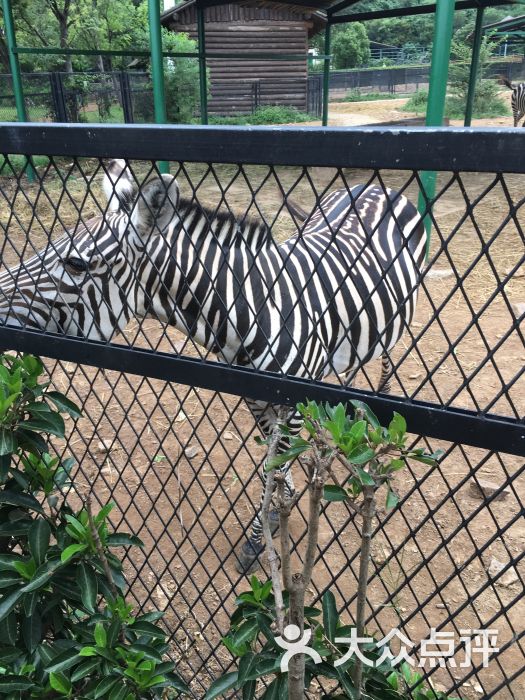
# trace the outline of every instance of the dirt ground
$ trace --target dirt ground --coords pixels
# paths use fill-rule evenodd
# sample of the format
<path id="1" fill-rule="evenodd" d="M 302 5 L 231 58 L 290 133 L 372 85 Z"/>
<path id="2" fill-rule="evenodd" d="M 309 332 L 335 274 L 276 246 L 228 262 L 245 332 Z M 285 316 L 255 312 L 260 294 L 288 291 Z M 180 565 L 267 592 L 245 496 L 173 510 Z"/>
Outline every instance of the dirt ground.
<path id="1" fill-rule="evenodd" d="M 125 556 L 131 598 L 147 609 L 163 609 L 181 671 L 199 696 L 210 675 L 228 667 L 231 657 L 220 644 L 235 597 L 248 583 L 235 572 L 233 551 L 251 520 L 259 494 L 259 481 L 255 474 L 264 452 L 255 444 L 253 420 L 244 404 L 234 396 L 67 363 L 48 362 L 54 384 L 84 405 L 84 418 L 68 422 L 70 437 L 63 449 L 77 458 L 80 467 L 74 484 L 81 495 L 92 491 L 100 502 L 115 501 L 114 524 L 139 536 L 146 544 L 143 552 L 132 550 Z M 389 516 L 380 508 L 381 527 L 373 542 L 369 632 L 382 636 L 397 626 L 417 645 L 436 627 L 453 632 L 458 644 L 462 629 L 497 628 L 499 647 L 503 650 L 487 669 L 460 668 L 464 652 L 456 654 L 456 666 L 437 669 L 432 678 L 436 690 L 446 690 L 453 679 L 464 679 L 459 696 L 470 699 L 482 698 L 512 677 L 510 689 L 497 691 L 491 698 L 510 700 L 525 697 L 522 640 L 525 612 L 522 583 L 525 572 L 522 556 L 525 548 L 523 458 L 431 441 L 430 448 L 444 447 L 446 454 L 438 467 L 413 466 L 396 477 L 395 486 L 402 499 L 400 507 Z M 424 280 L 412 329 L 395 348 L 396 376 L 394 394 L 518 418 L 525 414 L 525 351 L 514 305 L 525 301 L 523 176 L 461 175 L 461 181 L 444 172 L 438 176 L 438 189 L 444 190 L 433 212 L 440 230 L 433 233 L 430 260 L 434 272 Z M 291 218 L 283 211 L 275 176 L 307 210 L 318 191 L 335 189 L 344 179 L 354 185 L 372 176 L 365 171 L 310 168 L 308 180 L 299 169 L 220 167 L 213 178 L 202 165 L 187 165 L 178 176 L 183 193 L 194 187 L 203 203 L 219 204 L 226 189 L 228 206 L 240 214 L 257 208 L 273 225 L 274 236 L 282 240 L 295 231 Z M 47 197 L 37 196 L 37 186 L 24 187 L 26 201 L 13 181 L 0 181 L 16 216 L 9 220 L 9 240 L 2 252 L 3 264 L 9 265 L 44 243 L 50 226 L 54 233 L 78 220 L 74 205 L 87 188 L 85 180 L 74 167 L 67 181 L 67 197 L 51 172 L 45 181 Z M 324 509 L 320 531 L 320 555 L 310 593 L 312 600 L 330 584 L 347 623 L 355 611 L 359 523 L 343 505 L 335 503 Z M 118 342 L 202 357 L 204 351 L 152 319 L 131 324 Z M 397 101 L 331 105 L 331 125 L 397 119 Z M 511 482 L 506 500 L 485 504 L 472 489 L 473 476 L 497 483 Z M 408 183 L 406 195 L 417 202 L 417 185 L 408 172 L 381 171 L 382 182 L 397 189 Z M 292 534 L 298 543 L 304 536 L 304 498 L 292 518 Z M 509 574 L 495 580 L 487 573 L 492 560 L 515 563 Z M 366 389 L 376 384 L 379 368 L 374 365 L 359 375 L 355 385 Z M 96 197 L 101 191 L 94 161 L 80 164 L 94 177 Z M 94 198 L 87 196 L 82 210 L 86 218 L 97 212 Z M 469 215 L 469 201 L 476 201 L 474 220 Z M 304 480 L 298 466 L 295 480 L 299 486 Z M 61 222 L 52 214 L 60 203 Z M 451 268 L 462 278 L 459 290 Z M 477 323 L 464 333 L 473 316 Z M 33 204 L 40 216 L 32 217 Z"/>
<path id="2" fill-rule="evenodd" d="M 402 98 L 357 102 L 334 102 L 329 105 L 329 113 L 328 126 L 358 126 L 391 122 L 422 116 L 401 109 L 405 104 L 408 98 Z M 472 127 L 507 126 L 513 126 L 512 115 L 493 118 L 472 120 Z M 509 105 L 509 114 L 511 113 L 510 104 L 511 93 L 509 89 L 501 92 L 499 96 Z M 450 120 L 450 126 L 463 126 L 463 120 Z M 307 122 L 307 125 L 320 125 L 320 121 Z"/>

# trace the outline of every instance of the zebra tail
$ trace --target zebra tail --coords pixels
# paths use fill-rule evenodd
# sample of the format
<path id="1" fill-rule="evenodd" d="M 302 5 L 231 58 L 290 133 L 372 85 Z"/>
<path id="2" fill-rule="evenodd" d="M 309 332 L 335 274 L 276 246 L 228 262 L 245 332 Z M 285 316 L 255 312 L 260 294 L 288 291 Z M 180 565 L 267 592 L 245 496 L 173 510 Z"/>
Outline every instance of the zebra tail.
<path id="1" fill-rule="evenodd" d="M 507 79 L 502 77 L 502 81 L 505 86 L 512 90 L 514 89 L 512 82 Z"/>

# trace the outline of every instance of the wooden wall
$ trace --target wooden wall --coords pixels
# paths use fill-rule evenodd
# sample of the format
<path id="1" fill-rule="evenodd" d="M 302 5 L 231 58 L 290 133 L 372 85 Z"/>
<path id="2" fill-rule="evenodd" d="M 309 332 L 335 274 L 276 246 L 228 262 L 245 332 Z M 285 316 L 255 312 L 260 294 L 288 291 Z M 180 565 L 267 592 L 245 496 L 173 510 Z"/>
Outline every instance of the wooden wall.
<path id="1" fill-rule="evenodd" d="M 306 109 L 308 32 L 311 24 L 305 17 L 290 11 L 232 5 L 211 7 L 205 10 L 206 52 L 289 54 L 304 55 L 304 59 L 296 61 L 286 61 L 227 59 L 208 59 L 207 64 L 210 71 L 211 95 L 209 102 L 209 111 L 216 114 L 241 113 L 250 113 L 256 92 L 259 104 L 293 105 L 302 111 Z M 193 39 L 197 39 L 195 6 L 187 5 L 165 23 L 173 30 L 188 33 Z"/>

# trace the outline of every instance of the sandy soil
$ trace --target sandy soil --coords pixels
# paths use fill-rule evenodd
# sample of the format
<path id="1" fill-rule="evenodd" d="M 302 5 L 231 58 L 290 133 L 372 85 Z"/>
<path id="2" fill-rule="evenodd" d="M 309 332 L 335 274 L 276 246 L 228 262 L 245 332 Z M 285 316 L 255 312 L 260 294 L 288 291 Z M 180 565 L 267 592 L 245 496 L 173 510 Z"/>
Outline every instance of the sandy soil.
<path id="1" fill-rule="evenodd" d="M 84 405 L 84 417 L 76 423 L 69 421 L 70 435 L 65 451 L 74 455 L 80 464 L 74 484 L 80 495 L 92 490 L 99 502 L 115 501 L 114 523 L 140 536 L 146 545 L 143 552 L 132 550 L 125 558 L 132 599 L 145 608 L 163 608 L 180 670 L 200 696 L 209 676 L 230 665 L 230 654 L 220 645 L 236 595 L 246 587 L 246 580 L 235 573 L 233 551 L 252 517 L 259 494 L 259 479 L 255 476 L 262 452 L 255 442 L 253 421 L 241 400 L 199 389 L 63 363 L 49 363 L 54 385 Z M 524 648 L 515 636 L 523 630 L 525 607 L 522 596 L 523 560 L 516 567 L 521 580 L 493 581 L 487 571 L 492 558 L 504 562 L 521 555 L 525 546 L 523 460 L 433 441 L 430 448 L 444 447 L 448 453 L 435 470 L 420 465 L 398 475 L 395 485 L 403 500 L 392 516 L 380 510 L 381 532 L 374 538 L 369 631 L 383 634 L 398 626 L 417 644 L 434 626 L 453 631 L 458 642 L 461 629 L 492 627 L 499 630 L 498 646 L 505 649 L 488 668 L 469 676 L 471 669 L 458 668 L 464 655 L 456 655 L 458 667 L 438 669 L 432 677 L 436 688 L 446 690 L 452 678 L 463 681 L 461 698 L 480 698 L 523 669 Z M 524 268 L 505 284 L 504 293 L 493 297 L 498 281 L 523 259 L 523 214 L 504 224 L 510 201 L 520 202 L 523 195 L 523 176 L 464 175 L 459 181 L 441 173 L 437 184 L 445 190 L 434 211 L 442 235 L 434 233 L 432 244 L 433 266 L 443 272 L 425 281 L 412 330 L 396 348 L 396 394 L 513 416 L 525 414 L 525 381 L 523 376 L 502 394 L 502 383 L 509 383 L 525 363 L 525 350 L 517 329 L 512 304 L 525 300 Z M 16 194 L 15 181 L 0 181 L 17 216 L 9 221 L 9 243 L 1 254 L 8 265 L 44 243 L 49 228 L 56 236 L 62 225 L 52 214 L 59 201 L 62 223 L 72 225 L 78 218 L 74 205 L 86 188 L 78 170 L 68 178 L 68 198 L 51 173 L 44 182 L 48 197 L 38 198 L 35 184 Z M 280 200 L 274 177 L 263 167 L 245 168 L 242 174 L 234 167 L 217 168 L 218 181 L 206 175 L 204 166 L 189 165 L 179 179 L 184 192 L 192 183 L 204 203 L 219 202 L 222 188 L 228 187 L 228 205 L 239 214 L 256 206 L 272 222 L 276 237 L 285 238 L 295 230 L 289 216 L 279 212 Z M 320 533 L 321 554 L 310 593 L 313 600 L 330 583 L 348 622 L 355 609 L 359 523 L 342 504 L 330 504 L 323 514 Z M 282 167 L 275 172 L 288 189 L 296 182 L 293 197 L 306 207 L 314 202 L 314 189 L 335 188 L 343 178 L 355 184 L 371 176 L 366 171 L 309 170 L 310 181 L 296 169 Z M 131 344 L 196 356 L 203 353 L 177 333 L 151 320 L 131 324 L 122 340 Z M 397 101 L 333 105 L 331 124 L 350 124 L 398 118 Z M 512 482 L 506 500 L 486 505 L 471 490 L 473 476 L 499 483 Z M 407 196 L 417 201 L 417 188 L 411 173 L 382 171 L 384 183 L 398 188 L 408 183 Z M 503 700 L 525 697 L 523 676 L 492 697 Z M 292 533 L 297 543 L 304 538 L 304 501 L 293 515 Z M 367 367 L 356 382 L 363 389 L 376 382 L 378 367 Z M 466 215 L 467 199 L 479 198 L 474 223 Z M 87 196 L 83 210 L 86 218 L 97 211 L 94 198 Z M 450 267 L 465 277 L 458 291 Z M 474 314 L 478 322 L 462 338 L 462 332 Z M 83 170 L 95 174 L 95 162 L 82 163 Z M 37 208 L 40 219 L 34 221 L 28 201 Z M 484 360 L 497 345 L 494 362 Z M 296 480 L 299 485 L 304 481 L 298 466 Z M 256 200 L 241 175 L 249 179 Z"/>

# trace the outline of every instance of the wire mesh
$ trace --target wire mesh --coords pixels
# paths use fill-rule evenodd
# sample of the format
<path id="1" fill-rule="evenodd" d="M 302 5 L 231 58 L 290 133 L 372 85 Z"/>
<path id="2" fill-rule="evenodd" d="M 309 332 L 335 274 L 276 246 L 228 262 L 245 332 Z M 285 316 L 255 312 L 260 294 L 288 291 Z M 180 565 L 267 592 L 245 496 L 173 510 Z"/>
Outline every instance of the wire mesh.
<path id="1" fill-rule="evenodd" d="M 53 385 L 84 407 L 83 419 L 68 422 L 69 436 L 55 449 L 74 456 L 79 464 L 74 483 L 79 498 L 91 493 L 99 503 L 116 502 L 113 523 L 138 535 L 146 543 L 143 552 L 131 551 L 125 561 L 130 596 L 139 609 L 162 609 L 179 669 L 200 697 L 212 678 L 232 666 L 232 658 L 219 641 L 226 631 L 236 595 L 246 587 L 246 578 L 236 572 L 234 551 L 244 540 L 258 505 L 263 448 L 255 444 L 256 426 L 237 386 L 235 395 L 210 391 L 194 381 L 186 385 L 58 360 L 47 361 Z M 394 479 L 401 503 L 392 513 L 380 508 L 373 544 L 367 629 L 384 635 L 396 626 L 414 642 L 416 663 L 421 659 L 421 643 L 433 628 L 452 632 L 459 648 L 454 660 L 441 667 L 422 666 L 436 688 L 467 698 L 521 699 L 524 690 L 523 527 L 523 459 L 516 455 L 428 438 L 423 434 L 413 439 L 433 450 L 441 446 L 446 452 L 438 467 L 412 466 Z M 496 414 L 514 421 L 523 419 L 525 348 L 523 333 L 525 256 L 523 174 L 462 172 L 458 158 L 455 172 L 440 172 L 431 216 L 433 225 L 429 262 L 418 283 L 419 297 L 415 317 L 392 352 L 394 395 L 405 401 L 423 400 L 448 409 L 471 409 L 478 415 Z M 373 185 L 386 194 L 391 187 L 416 203 L 422 185 L 418 171 L 402 170 L 267 166 L 262 152 L 260 166 L 187 161 L 170 163 L 182 196 L 197 208 L 204 206 L 210 222 L 218 211 L 228 211 L 240 222 L 263 220 L 278 243 L 299 234 L 302 227 L 292 206 L 297 202 L 310 215 L 324 195 L 340 188 L 348 193 L 358 182 Z M 87 226 L 96 242 L 100 232 L 92 223 L 97 216 L 108 222 L 110 215 L 101 183 L 109 164 L 106 160 L 49 156 L 47 164 L 38 168 L 36 183 L 26 182 L 22 161 L 5 154 L 0 174 L 1 224 L 5 233 L 1 250 L 2 268 L 12 268 L 44 248 L 60 250 L 58 242 L 65 229 L 70 242 Z M 337 503 L 324 506 L 311 596 L 314 601 L 330 586 L 348 622 L 355 612 L 360 524 L 352 511 Z M 132 347 L 211 361 L 215 354 L 174 328 L 151 317 L 135 317 L 127 324 L 117 342 Z M 478 657 L 462 668 L 461 630 L 497 628 L 499 651 L 492 653 L 487 669 Z M 377 360 L 360 367 L 353 385 L 376 396 L 381 363 Z M 137 186 L 160 175 L 154 162 L 126 161 Z M 292 532 L 299 561 L 306 524 L 303 498 L 292 517 Z M 1 278 L 2 298 L 16 295 L 20 276 L 15 272 Z M 220 284 L 220 273 L 211 266 L 206 279 L 210 292 Z M 230 318 L 246 287 L 246 275 L 228 311 Z M 332 374 L 330 384 L 347 387 L 348 375 Z M 298 488 L 304 487 L 304 476 L 298 464 L 294 475 Z M 152 275 L 161 279 L 163 267 L 157 263 Z M 118 276 L 118 260 L 112 260 L 112 277 Z M 491 493 L 482 483 L 487 480 L 496 487 Z M 35 288 L 44 282 L 33 272 Z M 285 327 L 291 321 L 281 316 L 279 323 Z"/>

